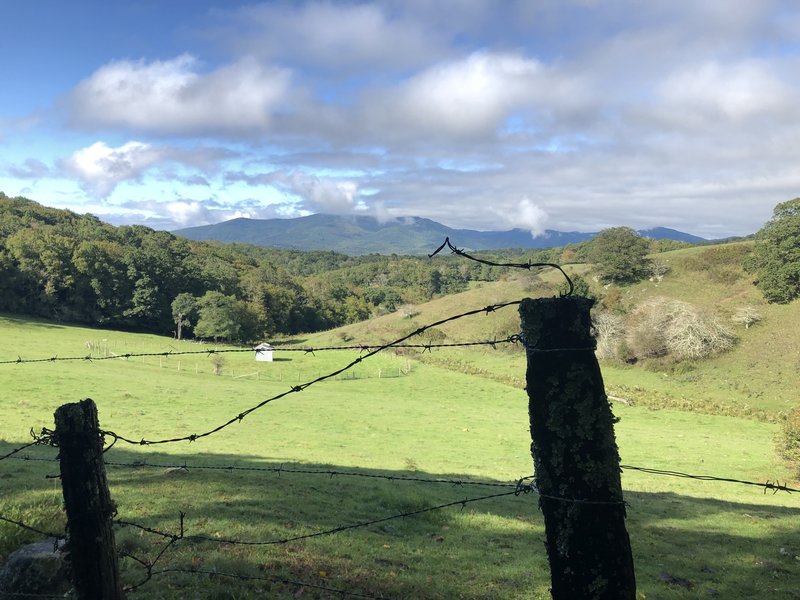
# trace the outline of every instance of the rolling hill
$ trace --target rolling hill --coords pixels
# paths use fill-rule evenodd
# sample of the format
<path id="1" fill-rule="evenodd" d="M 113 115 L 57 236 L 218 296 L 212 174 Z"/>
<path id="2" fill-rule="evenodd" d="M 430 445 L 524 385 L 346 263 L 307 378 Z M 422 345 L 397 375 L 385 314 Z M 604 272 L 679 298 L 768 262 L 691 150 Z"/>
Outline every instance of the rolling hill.
<path id="1" fill-rule="evenodd" d="M 506 248 L 547 248 L 585 241 L 592 238 L 597 233 L 548 231 L 534 239 L 528 230 L 516 229 L 505 231 L 480 231 L 464 229 L 454 229 L 426 218 L 408 217 L 382 223 L 372 217 L 316 214 L 292 219 L 255 219 L 239 218 L 216 224 L 180 229 L 173 233 L 198 241 L 210 240 L 245 243 L 262 246 L 306 250 L 332 250 L 351 255 L 359 255 L 371 253 L 417 255 L 429 253 L 448 237 L 460 247 L 470 250 L 484 250 Z M 638 232 L 643 236 L 696 243 L 705 242 L 703 238 L 668 228 L 659 227 Z"/>

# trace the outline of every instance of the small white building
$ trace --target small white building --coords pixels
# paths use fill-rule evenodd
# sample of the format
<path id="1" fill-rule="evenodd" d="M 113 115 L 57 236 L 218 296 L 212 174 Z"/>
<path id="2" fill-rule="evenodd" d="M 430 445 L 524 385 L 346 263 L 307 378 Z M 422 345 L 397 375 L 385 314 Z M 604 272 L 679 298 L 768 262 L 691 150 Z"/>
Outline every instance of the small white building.
<path id="1" fill-rule="evenodd" d="M 255 347 L 255 355 L 256 361 L 261 362 L 273 362 L 273 355 L 274 347 L 268 343 L 262 343 Z"/>

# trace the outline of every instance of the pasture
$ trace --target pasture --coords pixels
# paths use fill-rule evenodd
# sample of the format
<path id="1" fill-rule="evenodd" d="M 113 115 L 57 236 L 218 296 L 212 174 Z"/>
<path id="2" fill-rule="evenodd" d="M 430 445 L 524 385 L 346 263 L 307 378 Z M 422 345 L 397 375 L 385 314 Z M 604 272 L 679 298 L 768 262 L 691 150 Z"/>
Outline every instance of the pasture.
<path id="1" fill-rule="evenodd" d="M 542 521 L 534 494 L 480 500 L 302 540 L 262 545 L 239 545 L 236 541 L 278 541 L 512 490 L 514 481 L 532 472 L 526 396 L 509 378 L 525 376 L 520 354 L 501 349 L 463 353 L 484 372 L 471 374 L 456 364 L 461 350 L 377 354 L 346 374 L 273 402 L 218 433 L 196 441 L 145 447 L 118 442 L 107 454 L 108 476 L 119 519 L 174 533 L 184 512 L 186 535 L 206 538 L 178 540 L 158 561 L 154 578 L 130 593 L 130 598 L 339 598 L 343 596 L 314 586 L 385 598 L 546 599 L 549 582 Z M 265 399 L 340 367 L 359 355 L 352 351 L 312 353 L 277 353 L 273 364 L 256 363 L 251 353 L 225 354 L 221 375 L 214 375 L 208 354 L 104 360 L 0 365 L 0 455 L 31 440 L 27 431 L 50 427 L 56 406 L 91 396 L 98 404 L 101 427 L 132 439 L 181 436 L 210 429 Z M 743 485 L 658 476 L 627 470 L 623 474 L 639 594 L 644 599 L 800 597 L 800 498 Z M 775 424 L 738 418 L 614 404 L 622 464 L 760 481 L 791 478 L 774 452 Z M 3 346 L 0 360 L 135 353 L 207 350 L 199 345 L 155 336 L 65 326 L 14 317 L 0 317 Z M 0 514 L 48 531 L 64 531 L 59 480 L 46 477 L 58 471 L 55 448 L 37 447 L 0 463 Z M 475 339 L 485 333 L 504 333 L 516 314 L 512 306 L 506 313 L 456 322 L 444 328 L 449 339 Z M 164 538 L 127 526 L 115 532 L 122 554 L 152 561 L 164 546 Z M 0 522 L 0 558 L 36 535 Z M 373 342 L 397 330 L 376 320 L 352 331 L 356 342 Z M 131 586 L 146 579 L 142 565 L 132 558 L 122 558 L 123 578 Z M 301 344 L 343 343 L 337 331 L 296 341 Z M 491 287 L 492 302 L 519 296 L 518 287 Z M 405 478 L 459 480 L 462 485 L 401 480 Z M 511 483 L 510 488 L 473 485 L 469 482 Z M 414 319 L 436 320 L 436 307 Z M 470 291 L 460 301 L 462 310 L 482 305 L 468 303 Z M 335 471 L 393 479 L 330 474 Z"/>

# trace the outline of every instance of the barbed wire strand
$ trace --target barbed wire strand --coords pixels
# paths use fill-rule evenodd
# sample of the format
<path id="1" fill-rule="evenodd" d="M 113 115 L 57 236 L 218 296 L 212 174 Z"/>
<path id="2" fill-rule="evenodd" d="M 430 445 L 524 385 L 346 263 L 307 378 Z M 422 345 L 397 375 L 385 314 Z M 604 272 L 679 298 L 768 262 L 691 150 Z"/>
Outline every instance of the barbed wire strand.
<path id="1" fill-rule="evenodd" d="M 142 559 L 128 552 L 122 551 L 119 556 L 130 558 L 144 567 L 146 571 L 145 578 L 137 583 L 126 586 L 124 591 L 129 592 L 139 588 L 151 580 L 154 574 L 153 572 L 154 568 L 159 561 L 166 553 L 168 549 L 178 541 L 184 537 L 184 525 L 185 513 L 181 511 L 179 514 L 179 534 L 167 534 L 163 532 L 156 532 L 160 535 L 169 538 L 167 542 L 161 549 L 153 560 Z M 157 530 L 149 530 L 154 534 Z"/>
<path id="2" fill-rule="evenodd" d="M 189 541 L 209 542 L 223 544 L 250 546 L 282 545 L 287 543 L 331 535 L 403 518 L 414 516 L 455 506 L 465 507 L 469 504 L 496 498 L 526 494 L 537 491 L 533 485 L 524 483 L 521 479 L 516 488 L 512 491 L 470 498 L 466 498 L 412 511 L 407 511 L 380 518 L 352 524 L 343 525 L 329 529 L 290 537 L 259 541 L 247 540 L 241 540 L 219 537 L 213 537 L 201 534 L 185 535 L 182 539 Z M 175 535 L 132 522 L 119 519 L 115 519 L 113 524 L 123 527 L 133 527 L 162 537 L 171 538 Z"/>
<path id="3" fill-rule="evenodd" d="M 266 399 L 240 413 L 219 425 L 207 431 L 157 440 L 135 440 L 112 431 L 101 431 L 102 434 L 111 436 L 116 440 L 122 441 L 133 445 L 148 445 L 165 444 L 186 441 L 192 442 L 217 433 L 235 423 L 240 422 L 247 416 L 274 401 L 285 397 L 293 393 L 301 392 L 312 385 L 332 378 L 352 368 L 367 359 L 408 339 L 436 326 L 470 316 L 482 313 L 488 314 L 505 307 L 521 304 L 521 299 L 502 303 L 500 303 L 469 311 L 445 318 L 421 327 L 414 331 L 398 339 L 378 347 L 355 359 L 343 367 L 299 385 L 294 386 L 286 391 Z"/>
<path id="4" fill-rule="evenodd" d="M 169 357 L 193 355 L 204 355 L 209 356 L 219 354 L 251 353 L 258 352 L 257 347 L 249 348 L 193 350 L 187 351 L 173 350 L 158 352 L 149 352 L 116 354 L 112 356 L 73 356 L 26 359 L 20 358 L 0 361 L 0 365 L 42 363 L 50 363 L 64 361 L 84 361 L 88 362 L 149 357 Z M 518 335 L 513 335 L 503 339 L 483 340 L 464 342 L 434 343 L 407 344 L 397 343 L 391 345 L 392 348 L 419 349 L 426 351 L 437 348 L 446 348 L 480 346 L 484 345 L 494 347 L 500 344 L 520 342 Z M 347 345 L 312 347 L 305 346 L 297 347 L 283 347 L 279 345 L 273 345 L 273 352 L 301 352 L 307 354 L 326 351 L 369 351 L 376 348 L 383 348 L 382 344 L 372 343 L 360 343 Z"/>
<path id="5" fill-rule="evenodd" d="M 129 593 L 134 591 L 148 582 L 155 576 L 172 572 L 179 573 L 206 573 L 210 575 L 222 575 L 244 580 L 259 579 L 269 581 L 302 586 L 333 592 L 345 596 L 368 598 L 377 598 L 377 597 L 341 589 L 273 576 L 266 576 L 260 577 L 193 568 L 189 569 L 183 569 L 171 567 L 155 571 L 155 567 L 170 547 L 185 537 L 184 520 L 186 515 L 182 511 L 179 515 L 179 534 L 168 533 L 134 523 L 122 522 L 116 524 L 132 527 L 167 538 L 167 542 L 161 549 L 153 560 L 142 559 L 130 553 L 124 552 L 120 555 L 130 558 L 144 567 L 146 571 L 145 578 L 134 584 L 125 587 L 125 591 Z"/>
<path id="6" fill-rule="evenodd" d="M 299 469 L 281 466 L 275 467 L 243 467 L 235 465 L 191 465 L 186 463 L 174 464 L 149 463 L 145 461 L 136 461 L 128 463 L 105 461 L 106 466 L 121 468 L 185 468 L 189 470 L 246 471 L 299 474 L 317 475 L 333 477 L 344 476 L 426 483 L 449 484 L 460 487 L 468 485 L 502 487 L 511 487 L 517 485 L 513 482 L 492 482 L 455 479 L 436 479 L 380 474 L 371 474 L 333 470 Z M 642 472 L 648 474 L 684 478 L 709 482 L 733 483 L 762 488 L 766 491 L 771 490 L 775 492 L 800 493 L 800 489 L 791 487 L 786 483 L 781 484 L 777 479 L 761 482 L 711 475 L 698 475 L 676 471 L 629 465 L 620 465 L 620 469 Z M 57 462 L 58 458 L 31 457 L 23 454 L 22 456 L 8 456 L 14 460 L 47 462 Z M 524 479 L 533 478 L 528 476 Z"/>
<path id="7" fill-rule="evenodd" d="M 726 482 L 758 487 L 763 488 L 765 494 L 769 489 L 775 494 L 780 491 L 784 491 L 788 493 L 800 492 L 800 489 L 789 487 L 786 483 L 782 484 L 778 481 L 756 482 L 733 478 L 721 477 L 706 475 L 695 475 L 677 471 L 657 469 L 646 467 L 642 467 L 627 465 L 621 465 L 620 467 L 623 471 L 628 470 L 637 471 L 649 474 L 682 478 L 704 481 Z"/>
<path id="8" fill-rule="evenodd" d="M 258 546 L 281 545 L 293 542 L 336 534 L 346 531 L 363 528 L 382 523 L 457 506 L 464 508 L 469 504 L 502 497 L 517 496 L 533 493 L 549 499 L 578 504 L 599 505 L 623 505 L 625 501 L 604 501 L 564 498 L 540 494 L 534 485 L 525 483 L 521 479 L 513 491 L 499 493 L 470 498 L 466 498 L 412 511 L 406 511 L 388 516 L 352 524 L 343 525 L 325 530 L 290 537 L 259 541 L 249 540 L 239 540 L 221 537 L 213 537 L 201 534 L 185 535 L 184 540 L 246 546 Z M 133 527 L 169 538 L 173 534 L 168 534 L 134 523 L 122 520 L 115 520 L 114 523 L 123 527 Z"/>
<path id="9" fill-rule="evenodd" d="M 477 481 L 465 479 L 427 478 L 389 474 L 373 473 L 364 473 L 349 471 L 318 469 L 309 469 L 286 467 L 282 465 L 275 467 L 244 467 L 233 465 L 203 465 L 150 463 L 143 461 L 138 461 L 131 463 L 120 463 L 106 460 L 105 465 L 110 467 L 153 468 L 199 470 L 262 472 L 275 473 L 279 475 L 283 473 L 309 475 L 317 475 L 329 477 L 349 477 L 429 484 L 442 484 L 460 487 L 471 485 L 475 486 L 516 488 L 517 482 L 501 482 Z"/>
<path id="10" fill-rule="evenodd" d="M 56 540 L 64 539 L 67 537 L 63 534 L 58 534 L 42 530 L 22 522 L 0 514 L 0 521 L 2 521 L 32 532 L 36 533 L 45 537 L 51 537 L 56 538 Z"/>
<path id="11" fill-rule="evenodd" d="M 451 243 L 448 236 L 444 242 L 432 253 L 427 256 L 431 258 L 439 253 L 446 247 L 450 249 L 452 253 L 465 258 L 469 260 L 490 266 L 518 268 L 529 270 L 533 268 L 553 268 L 559 271 L 567 281 L 569 289 L 564 296 L 571 296 L 574 291 L 574 285 L 571 279 L 560 265 L 553 263 L 540 262 L 536 263 L 529 261 L 525 263 L 500 263 L 475 257 L 458 248 Z"/>
<path id="12" fill-rule="evenodd" d="M 0 456 L 0 461 L 13 457 L 14 455 L 27 449 L 33 446 L 40 445 L 43 443 L 34 433 L 31 429 L 31 435 L 35 438 L 34 441 L 23 446 L 14 449 L 2 456 Z"/>

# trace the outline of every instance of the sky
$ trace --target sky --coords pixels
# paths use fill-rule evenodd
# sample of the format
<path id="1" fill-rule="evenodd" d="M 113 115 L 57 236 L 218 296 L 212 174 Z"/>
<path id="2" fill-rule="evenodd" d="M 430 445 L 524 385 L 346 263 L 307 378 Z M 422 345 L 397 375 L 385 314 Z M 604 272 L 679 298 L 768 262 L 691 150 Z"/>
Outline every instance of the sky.
<path id="1" fill-rule="evenodd" d="M 381 222 L 405 216 L 426 217 L 455 228 L 585 231 L 623 225 L 641 229 L 664 225 L 711 239 L 753 233 L 769 219 L 776 204 L 800 196 L 800 3 L 793 0 L 436 0 L 238 2 L 211 0 L 29 0 L 0 3 L 0 78 L 0 191 L 80 213 L 92 213 L 113 224 L 140 224 L 168 230 L 237 218 L 295 217 L 316 213 L 375 216 Z"/>

